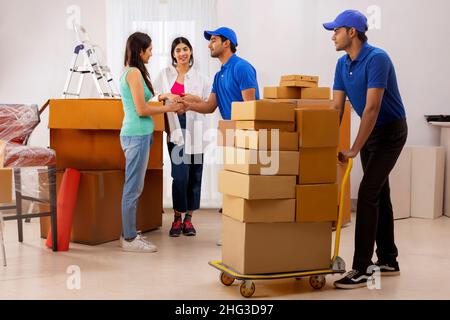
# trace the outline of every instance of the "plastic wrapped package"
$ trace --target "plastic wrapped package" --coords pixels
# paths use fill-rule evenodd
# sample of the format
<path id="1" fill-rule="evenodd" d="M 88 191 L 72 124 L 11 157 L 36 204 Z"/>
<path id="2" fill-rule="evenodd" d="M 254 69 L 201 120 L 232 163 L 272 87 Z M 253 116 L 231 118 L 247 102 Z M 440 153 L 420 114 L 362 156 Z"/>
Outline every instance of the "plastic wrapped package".
<path id="1" fill-rule="evenodd" d="M 50 170 L 46 167 L 31 167 L 29 168 L 22 168 L 15 170 L 13 179 L 14 181 L 14 187 L 15 191 L 19 191 L 24 196 L 36 198 L 44 200 L 49 200 L 49 195 L 50 185 L 53 183 L 56 189 L 56 171 L 55 174 L 55 178 L 53 182 L 50 182 L 49 175 Z M 42 211 L 43 208 L 48 208 L 48 204 L 39 204 L 34 208 L 36 212 Z M 18 172 L 20 172 L 20 185 L 16 184 L 15 182 L 17 179 Z M 23 202 L 24 205 L 27 202 Z"/>
<path id="2" fill-rule="evenodd" d="M 56 154 L 54 150 L 48 148 L 24 146 L 19 144 L 7 143 L 4 154 L 3 167 L 8 167 L 12 168 L 19 167 L 29 167 L 52 166 L 56 166 Z"/>
<path id="3" fill-rule="evenodd" d="M 24 144 L 28 138 L 40 121 L 38 109 L 37 105 L 2 104 L 0 104 L 0 139 L 4 141 L 20 144 Z"/>

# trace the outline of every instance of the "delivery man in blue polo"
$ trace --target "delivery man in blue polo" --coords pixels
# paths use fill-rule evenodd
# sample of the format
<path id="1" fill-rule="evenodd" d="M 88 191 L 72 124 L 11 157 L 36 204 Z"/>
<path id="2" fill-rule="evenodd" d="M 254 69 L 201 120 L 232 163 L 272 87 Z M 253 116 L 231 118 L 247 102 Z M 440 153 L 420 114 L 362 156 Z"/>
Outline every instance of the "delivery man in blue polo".
<path id="1" fill-rule="evenodd" d="M 345 102 L 348 97 L 355 111 L 361 118 L 359 131 L 351 149 L 339 154 L 340 160 L 344 162 L 360 154 L 364 174 L 360 186 L 358 195 L 355 237 L 355 249 L 352 269 L 340 280 L 334 283 L 335 287 L 343 289 L 352 289 L 366 286 L 372 274 L 371 270 L 376 270 L 374 266 L 378 267 L 382 275 L 399 275 L 400 271 L 397 260 L 398 252 L 394 239 L 394 223 L 389 184 L 389 176 L 406 142 L 408 131 L 405 110 L 399 91 L 394 66 L 388 54 L 383 50 L 369 45 L 367 41 L 367 18 L 361 13 L 355 10 L 347 10 L 339 15 L 333 22 L 322 24 L 326 29 L 334 32 L 332 39 L 338 51 L 344 51 L 348 53 L 338 60 L 334 79 L 334 108 L 339 109 L 342 118 Z M 375 242 L 378 261 L 373 266 L 372 259 Z"/>
<path id="2" fill-rule="evenodd" d="M 209 42 L 209 48 L 211 52 L 211 57 L 219 59 L 222 65 L 221 69 L 215 76 L 211 93 L 207 101 L 203 101 L 192 96 L 186 95 L 183 100 L 186 109 L 205 114 L 213 113 L 218 106 L 223 120 L 231 120 L 231 108 L 232 102 L 237 102 L 259 100 L 259 92 L 256 69 L 250 63 L 236 55 L 238 43 L 236 34 L 231 28 L 222 27 L 214 31 L 205 31 L 204 36 Z"/>
<path id="3" fill-rule="evenodd" d="M 238 102 L 259 100 L 259 89 L 257 79 L 257 73 L 254 67 L 250 63 L 236 55 L 238 43 L 236 33 L 231 29 L 224 26 L 213 31 L 204 31 L 204 38 L 209 41 L 208 47 L 211 52 L 211 57 L 218 58 L 222 65 L 221 69 L 215 75 L 211 94 L 206 102 L 194 96 L 186 95 L 182 100 L 185 107 L 185 111 L 190 110 L 204 114 L 213 113 L 218 106 L 223 120 L 231 120 L 231 107 L 233 102 Z M 216 244 L 221 245 L 220 239 Z"/>

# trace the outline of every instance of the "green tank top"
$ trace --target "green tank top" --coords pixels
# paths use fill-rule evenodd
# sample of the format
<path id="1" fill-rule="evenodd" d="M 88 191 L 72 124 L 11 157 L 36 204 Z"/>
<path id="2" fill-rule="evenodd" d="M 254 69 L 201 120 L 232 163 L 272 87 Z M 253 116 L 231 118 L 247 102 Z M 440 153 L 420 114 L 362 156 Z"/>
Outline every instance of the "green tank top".
<path id="1" fill-rule="evenodd" d="M 124 117 L 123 121 L 120 136 L 142 136 L 152 134 L 154 130 L 154 124 L 152 119 L 150 116 L 146 116 L 140 117 L 137 113 L 136 108 L 134 103 L 129 85 L 126 78 L 131 68 L 127 67 L 120 79 L 120 90 L 124 113 Z M 152 94 L 145 82 L 142 76 L 142 81 L 144 86 L 145 100 L 146 103 L 152 98 Z"/>

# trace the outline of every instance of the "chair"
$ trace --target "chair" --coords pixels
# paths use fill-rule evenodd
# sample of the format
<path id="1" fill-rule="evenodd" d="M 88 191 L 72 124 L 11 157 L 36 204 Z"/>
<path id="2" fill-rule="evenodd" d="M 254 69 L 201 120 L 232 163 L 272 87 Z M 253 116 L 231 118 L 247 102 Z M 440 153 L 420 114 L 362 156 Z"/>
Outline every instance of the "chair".
<path id="1" fill-rule="evenodd" d="M 4 160 L 0 163 L 0 167 L 12 168 L 14 174 L 15 188 L 15 204 L 0 206 L 0 239 L 4 266 L 6 266 L 6 253 L 5 253 L 3 221 L 17 220 L 19 242 L 23 242 L 23 220 L 33 218 L 50 216 L 51 220 L 52 240 L 52 247 L 53 251 L 57 251 L 57 225 L 56 202 L 56 155 L 53 150 L 46 148 L 28 146 L 29 137 L 33 131 L 40 122 L 40 115 L 45 109 L 46 105 L 39 111 L 37 105 L 10 105 L 0 104 L 0 158 Z M 23 182 L 21 169 L 31 167 L 47 167 L 49 190 L 49 195 L 48 199 L 43 199 L 29 196 L 22 193 Z M 50 212 L 28 213 L 23 213 L 22 201 L 31 201 L 50 205 Z M 12 215 L 5 215 L 2 211 L 15 209 L 16 213 Z"/>

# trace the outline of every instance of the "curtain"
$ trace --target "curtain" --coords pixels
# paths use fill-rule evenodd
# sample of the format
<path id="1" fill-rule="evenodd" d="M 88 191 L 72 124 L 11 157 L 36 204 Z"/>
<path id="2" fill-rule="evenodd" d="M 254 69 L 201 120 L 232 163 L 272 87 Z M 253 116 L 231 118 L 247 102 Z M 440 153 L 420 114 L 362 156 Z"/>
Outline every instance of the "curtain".
<path id="1" fill-rule="evenodd" d="M 136 31 L 148 33 L 152 39 L 153 55 L 148 66 L 147 65 L 151 78 L 155 79 L 159 71 L 171 64 L 170 50 L 173 39 L 178 36 L 183 36 L 189 39 L 193 47 L 196 69 L 211 79 L 221 66 L 216 59 L 212 59 L 206 41 L 203 36 L 203 31 L 217 28 L 216 4 L 217 0 L 107 0 L 106 4 L 107 14 L 107 54 L 108 64 L 111 69 L 115 81 L 117 82 L 123 70 L 125 44 L 129 35 Z M 219 159 L 220 155 L 215 154 L 219 148 L 213 145 L 208 147 L 205 153 L 205 161 L 203 174 L 201 208 L 217 208 L 221 206 L 222 199 L 221 195 L 217 190 L 217 178 L 221 165 L 214 159 Z M 163 202 L 165 208 L 172 208 L 172 183 L 170 161 L 167 149 L 167 137 L 164 133 Z M 220 118 L 218 110 L 213 114 L 207 116 L 207 128 L 217 128 L 217 123 Z"/>

